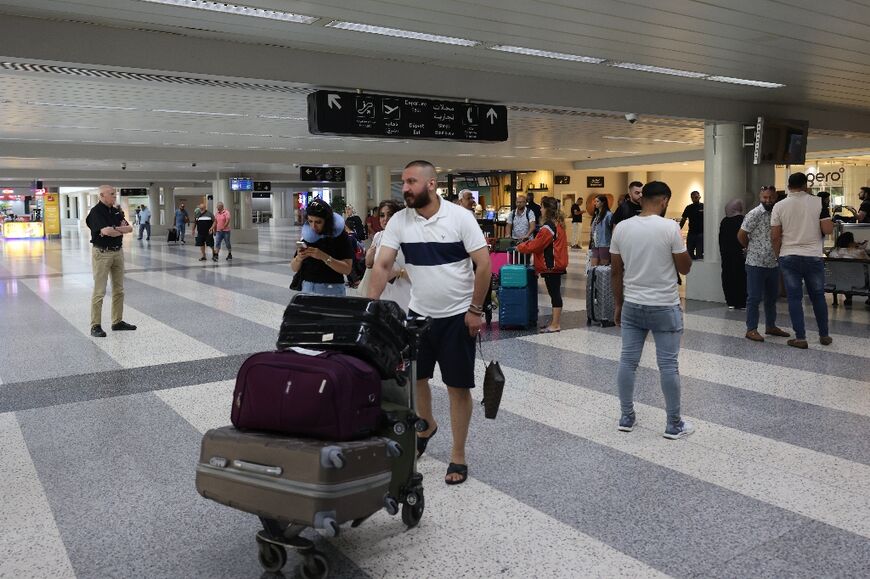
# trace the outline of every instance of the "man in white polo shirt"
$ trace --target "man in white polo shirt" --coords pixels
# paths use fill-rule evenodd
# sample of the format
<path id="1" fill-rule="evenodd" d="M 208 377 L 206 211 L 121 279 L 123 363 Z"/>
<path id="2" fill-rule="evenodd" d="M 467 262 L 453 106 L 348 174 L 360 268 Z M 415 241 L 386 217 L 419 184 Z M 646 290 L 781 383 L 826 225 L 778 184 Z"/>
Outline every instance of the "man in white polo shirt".
<path id="1" fill-rule="evenodd" d="M 788 345 L 802 349 L 808 349 L 803 309 L 803 284 L 805 283 L 817 322 L 821 345 L 829 345 L 833 342 L 829 334 L 827 305 L 824 292 L 823 238 L 834 230 L 830 215 L 822 216 L 822 199 L 807 193 L 808 180 L 806 174 L 798 172 L 788 176 L 788 197 L 774 205 L 771 214 L 771 238 L 774 252 L 777 256 L 787 294 L 790 316 L 796 337 L 787 341 Z"/>
<path id="2" fill-rule="evenodd" d="M 453 445 L 445 482 L 450 485 L 463 483 L 468 477 L 465 447 L 473 406 L 470 389 L 474 387 L 475 341 L 482 325 L 483 303 L 491 282 L 490 259 L 485 239 L 472 213 L 457 205 L 444 201 L 437 193 L 437 171 L 428 161 L 413 161 L 402 171 L 403 193 L 407 207 L 391 218 L 383 234 L 379 252 L 373 268 L 368 296 L 377 300 L 383 292 L 399 248 L 404 253 L 406 272 L 411 282 L 410 316 L 430 316 L 433 320 L 431 329 L 424 337 L 418 358 L 417 413 L 429 423 L 429 429 L 418 435 L 418 454 L 422 454 L 438 427 L 432 412 L 432 398 L 429 382 L 437 362 L 449 394 Z"/>

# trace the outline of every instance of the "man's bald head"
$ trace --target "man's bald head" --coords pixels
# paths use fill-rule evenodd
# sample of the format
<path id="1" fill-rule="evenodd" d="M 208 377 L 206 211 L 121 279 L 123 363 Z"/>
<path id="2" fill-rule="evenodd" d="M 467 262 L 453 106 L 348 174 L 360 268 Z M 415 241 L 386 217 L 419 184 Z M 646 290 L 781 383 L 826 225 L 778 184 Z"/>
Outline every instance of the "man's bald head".
<path id="1" fill-rule="evenodd" d="M 99 192 L 99 198 L 101 202 L 108 206 L 114 206 L 116 199 L 116 191 L 114 187 L 109 185 L 101 185 L 98 190 Z"/>

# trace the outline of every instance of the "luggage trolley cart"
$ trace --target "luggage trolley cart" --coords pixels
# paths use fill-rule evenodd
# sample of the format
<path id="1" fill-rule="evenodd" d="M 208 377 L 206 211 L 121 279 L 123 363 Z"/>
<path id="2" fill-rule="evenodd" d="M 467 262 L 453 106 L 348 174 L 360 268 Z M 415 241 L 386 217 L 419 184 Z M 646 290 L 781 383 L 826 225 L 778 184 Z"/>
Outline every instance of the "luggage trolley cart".
<path id="1" fill-rule="evenodd" d="M 425 507 L 423 477 L 417 470 L 416 433 L 428 430 L 428 423 L 416 415 L 416 365 L 421 338 L 431 324 L 430 318 L 406 318 L 402 330 L 404 345 L 400 366 L 389 368 L 384 366 L 386 358 L 360 348 L 363 332 L 352 341 L 334 333 L 331 340 L 324 341 L 324 335 L 334 329 L 329 320 L 335 320 L 335 326 L 340 325 L 342 319 L 384 315 L 384 307 L 388 310 L 398 306 L 391 302 L 381 302 L 364 298 L 340 298 L 298 294 L 287 309 L 295 308 L 305 313 L 288 323 L 286 313 L 278 343 L 279 350 L 295 347 L 338 350 L 357 355 L 373 364 L 381 373 L 383 380 L 382 404 L 383 420 L 377 435 L 391 439 L 395 449 L 389 491 L 384 498 L 383 508 L 391 515 L 401 514 L 402 522 L 411 529 L 421 521 Z M 299 569 L 301 577 L 323 579 L 329 576 L 329 562 L 325 554 L 317 549 L 312 541 L 299 535 L 311 525 L 302 525 L 260 516 L 263 530 L 257 533 L 258 560 L 266 571 L 279 572 L 287 562 L 287 548 L 294 549 L 303 557 Z M 338 536 L 340 528 L 335 520 L 325 520 L 317 527 L 328 536 Z M 351 527 L 356 528 L 376 512 L 352 521 Z M 319 318 L 320 322 L 317 331 L 305 326 Z"/>

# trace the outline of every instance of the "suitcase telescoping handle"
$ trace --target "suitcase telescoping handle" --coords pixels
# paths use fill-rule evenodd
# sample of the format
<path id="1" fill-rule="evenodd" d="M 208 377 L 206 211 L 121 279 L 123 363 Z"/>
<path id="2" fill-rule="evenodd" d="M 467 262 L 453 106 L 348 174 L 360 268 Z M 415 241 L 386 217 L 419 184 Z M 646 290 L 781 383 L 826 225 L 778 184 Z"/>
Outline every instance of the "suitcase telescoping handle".
<path id="1" fill-rule="evenodd" d="M 277 477 L 281 476 L 283 472 L 283 468 L 276 466 L 270 466 L 238 460 L 233 460 L 232 464 L 234 468 L 244 471 L 259 474 L 267 475 Z"/>

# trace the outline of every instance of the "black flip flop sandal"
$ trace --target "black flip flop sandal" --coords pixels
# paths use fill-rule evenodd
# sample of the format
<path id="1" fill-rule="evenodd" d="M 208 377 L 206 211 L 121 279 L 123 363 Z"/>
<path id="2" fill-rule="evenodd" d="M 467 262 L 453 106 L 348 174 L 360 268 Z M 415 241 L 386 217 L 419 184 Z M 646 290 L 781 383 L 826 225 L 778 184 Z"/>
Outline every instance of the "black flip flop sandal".
<path id="1" fill-rule="evenodd" d="M 425 437 L 418 436 L 416 444 L 417 444 L 417 455 L 419 459 L 424 453 L 430 440 L 438 431 L 438 427 L 436 426 L 429 436 Z"/>
<path id="2" fill-rule="evenodd" d="M 468 466 L 464 464 L 450 463 L 447 470 L 447 475 L 455 474 L 459 474 L 462 478 L 458 480 L 449 480 L 445 478 L 445 483 L 448 485 L 456 485 L 464 483 L 468 478 Z"/>

